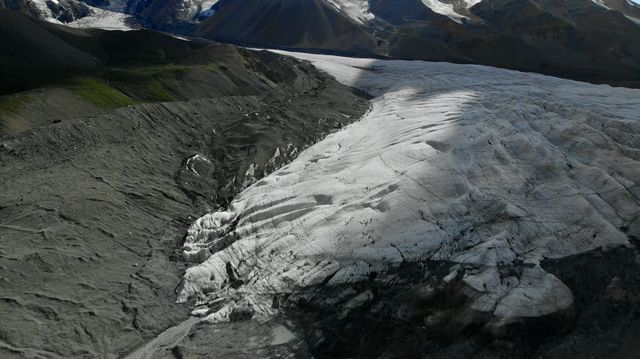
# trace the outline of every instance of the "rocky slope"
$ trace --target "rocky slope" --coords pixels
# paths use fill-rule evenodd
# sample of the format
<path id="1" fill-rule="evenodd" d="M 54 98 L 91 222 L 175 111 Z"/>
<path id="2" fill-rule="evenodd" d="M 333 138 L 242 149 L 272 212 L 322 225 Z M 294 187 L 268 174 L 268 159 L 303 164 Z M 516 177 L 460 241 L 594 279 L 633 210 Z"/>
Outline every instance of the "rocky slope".
<path id="1" fill-rule="evenodd" d="M 184 41 L 146 31 L 112 32 L 71 30 L 1 12 L 2 44 L 13 52 L 2 52 L 3 63 L 25 72 L 33 71 L 42 82 L 25 82 L 23 92 L 12 81 L 0 98 L 0 256 L 0 357 L 70 358 L 75 357 L 121 357 L 188 316 L 189 306 L 175 305 L 175 291 L 186 265 L 176 251 L 183 239 L 186 226 L 195 218 L 228 203 L 239 191 L 287 162 L 308 145 L 361 116 L 369 107 L 364 99 L 311 66 L 275 54 L 245 51 L 229 46 Z M 54 69 L 60 76 L 40 76 L 45 69 Z M 18 39 L 29 46 L 9 46 Z"/>
<path id="2" fill-rule="evenodd" d="M 193 314 L 214 325 L 197 327 L 171 350 L 195 355 L 203 344 L 202 331 L 226 334 L 220 323 L 250 318 L 294 318 L 286 352 L 303 356 L 307 349 L 316 357 L 394 357 L 498 355 L 524 357 L 559 357 L 567 353 L 605 352 L 613 340 L 620 345 L 611 353 L 625 358 L 640 349 L 634 342 L 640 319 L 628 316 L 640 298 L 640 263 L 636 246 L 640 236 L 639 163 L 639 90 L 617 89 L 480 66 L 343 58 L 320 55 L 289 54 L 311 61 L 343 82 L 374 94 L 373 109 L 362 119 L 304 151 L 295 161 L 256 183 L 237 196 L 226 211 L 215 212 L 196 220 L 189 230 L 183 249 L 184 258 L 201 263 L 187 270 L 178 297 L 179 301 L 195 300 Z M 261 327 L 275 338 L 282 319 Z M 600 309 L 612 318 L 597 316 Z M 579 270 L 591 261 L 593 268 Z"/>

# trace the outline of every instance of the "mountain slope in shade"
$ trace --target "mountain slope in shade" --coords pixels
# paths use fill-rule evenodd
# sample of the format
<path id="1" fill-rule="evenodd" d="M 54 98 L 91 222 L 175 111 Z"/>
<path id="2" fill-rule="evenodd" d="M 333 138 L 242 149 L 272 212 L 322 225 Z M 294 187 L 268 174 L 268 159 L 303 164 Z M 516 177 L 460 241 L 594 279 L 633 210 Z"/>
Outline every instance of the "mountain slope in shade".
<path id="1" fill-rule="evenodd" d="M 58 74 L 70 69 L 79 70 L 95 69 L 98 63 L 89 52 L 79 48 L 65 40 L 62 36 L 80 41 L 83 34 L 70 29 L 66 29 L 21 16 L 11 11 L 0 10 L 0 32 L 2 36 L 0 43 L 0 74 L 0 93 L 8 93 L 27 88 L 33 83 L 42 81 L 46 77 L 58 77 Z"/>
<path id="2" fill-rule="evenodd" d="M 640 26 L 635 21 L 639 7 L 630 3 L 620 3 L 611 10 L 589 0 L 550 1 L 542 0 L 507 0 L 472 2 L 457 1 L 450 2 L 411 0 L 375 0 L 358 7 L 338 7 L 332 1 L 328 10 L 324 0 L 307 1 L 281 0 L 256 1 L 224 0 L 217 4 L 219 10 L 210 18 L 203 21 L 194 32 L 196 36 L 260 46 L 272 46 L 320 49 L 358 55 L 365 53 L 384 57 L 474 63 L 538 72 L 594 82 L 605 82 L 625 86 L 640 86 Z"/>
<path id="3" fill-rule="evenodd" d="M 640 4 L 637 3 L 630 0 L 594 0 L 595 3 L 604 7 L 607 9 L 619 12 L 623 14 L 628 18 L 636 23 L 640 24 Z"/>
<path id="4" fill-rule="evenodd" d="M 147 30 L 140 30 L 132 32 L 75 29 L 42 21 L 29 17 L 22 16 L 14 11 L 0 10 L 0 32 L 2 39 L 0 46 L 0 94 L 10 93 L 63 80 L 74 75 L 96 72 L 99 68 L 110 66 L 145 64 L 168 64 L 182 60 L 197 50 L 203 48 L 206 44 L 180 40 L 170 36 Z"/>
<path id="5" fill-rule="evenodd" d="M 273 1 L 253 0 L 242 1 L 234 0 L 223 0 L 218 3 L 219 11 L 212 17 L 204 22 L 193 34 L 197 36 L 209 37 L 221 41 L 226 41 L 266 46 L 277 46 L 303 48 L 328 49 L 356 53 L 367 53 L 373 51 L 377 45 L 375 38 L 361 23 L 343 14 L 333 5 L 321 0 L 300 1 L 294 0 Z"/>

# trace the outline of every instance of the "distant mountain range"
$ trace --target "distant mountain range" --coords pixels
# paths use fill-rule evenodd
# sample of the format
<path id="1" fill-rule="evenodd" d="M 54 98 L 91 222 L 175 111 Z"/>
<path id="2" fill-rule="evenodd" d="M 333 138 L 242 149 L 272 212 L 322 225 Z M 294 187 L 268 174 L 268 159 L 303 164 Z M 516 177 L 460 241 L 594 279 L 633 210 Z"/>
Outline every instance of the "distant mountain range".
<path id="1" fill-rule="evenodd" d="M 115 20 L 121 18 L 121 14 L 131 15 L 129 24 L 137 27 L 142 26 L 157 29 L 176 31 L 188 27 L 213 14 L 212 7 L 216 4 L 217 0 L 121 0 L 0 0 L 0 7 L 14 10 L 53 22 L 65 23 L 72 25 L 80 19 L 88 17 L 110 17 Z"/>
<path id="2" fill-rule="evenodd" d="M 317 0 L 305 1 L 289 0 L 222 0 L 217 4 L 219 11 L 196 27 L 192 34 L 217 40 L 257 45 L 335 51 L 343 54 L 481 64 L 530 71 L 595 82 L 606 82 L 629 86 L 640 86 L 640 7 L 625 0 L 618 0 L 596 3 L 589 0 L 500 0 L 470 1 L 406 0 L 339 1 Z"/>
<path id="3" fill-rule="evenodd" d="M 627 0 L 310 0 L 20 0 L 0 0 L 0 6 L 52 21 L 83 27 L 105 27 L 110 28 L 143 27 L 228 42 L 257 46 L 305 49 L 351 55 L 481 64 L 542 73 L 588 81 L 635 87 L 640 86 L 640 6 Z"/>
<path id="4" fill-rule="evenodd" d="M 312 50 L 350 55 L 481 64 L 543 73 L 567 78 L 635 87 L 640 86 L 640 6 L 627 0 L 342 0 L 53 0 L 0 0 L 0 8 L 4 7 L 56 22 L 67 23 L 73 26 L 119 28 L 130 26 L 147 28 L 245 45 Z"/>

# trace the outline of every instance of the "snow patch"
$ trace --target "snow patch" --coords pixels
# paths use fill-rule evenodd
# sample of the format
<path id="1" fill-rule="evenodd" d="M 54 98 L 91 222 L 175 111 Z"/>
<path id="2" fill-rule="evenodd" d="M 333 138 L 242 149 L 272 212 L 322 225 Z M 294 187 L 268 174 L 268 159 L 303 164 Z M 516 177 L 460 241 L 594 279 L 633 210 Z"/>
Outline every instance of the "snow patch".
<path id="1" fill-rule="evenodd" d="M 625 15 L 626 18 L 639 25 L 640 25 L 640 19 L 638 18 L 633 17 Z"/>
<path id="2" fill-rule="evenodd" d="M 220 1 L 218 0 L 184 0 L 182 4 L 182 9 L 186 15 L 184 20 L 192 20 L 196 18 L 204 18 L 212 16 L 214 13 L 212 7 Z"/>
<path id="3" fill-rule="evenodd" d="M 608 10 L 612 10 L 611 8 L 606 5 L 604 1 L 600 0 L 592 0 L 592 2 L 599 6 L 600 6 Z"/>
<path id="4" fill-rule="evenodd" d="M 357 22 L 363 24 L 374 19 L 376 17 L 369 11 L 369 4 L 367 0 L 327 0 L 328 2 L 341 12 Z"/>
<path id="5" fill-rule="evenodd" d="M 448 17 L 454 21 L 460 23 L 464 21 L 461 19 L 467 19 L 467 17 L 457 13 L 454 9 L 453 4 L 444 3 L 437 0 L 421 0 L 423 4 L 436 13 L 443 15 Z M 469 7 L 480 1 L 471 0 L 466 4 L 470 4 Z"/>
<path id="6" fill-rule="evenodd" d="M 481 0 L 461 0 L 465 3 L 465 7 L 468 9 L 477 4 L 483 1 Z"/>

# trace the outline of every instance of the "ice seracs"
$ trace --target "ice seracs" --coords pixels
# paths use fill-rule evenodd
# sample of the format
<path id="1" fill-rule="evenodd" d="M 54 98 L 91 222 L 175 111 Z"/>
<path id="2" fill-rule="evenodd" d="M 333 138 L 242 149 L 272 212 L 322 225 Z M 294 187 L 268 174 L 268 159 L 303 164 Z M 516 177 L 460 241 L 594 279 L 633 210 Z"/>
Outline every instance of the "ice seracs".
<path id="1" fill-rule="evenodd" d="M 56 11 L 63 11 L 65 15 L 54 13 L 53 8 L 48 5 L 49 0 L 27 0 L 39 13 L 42 18 L 50 22 L 78 28 L 99 28 L 109 30 L 129 30 L 133 29 L 132 25 L 135 21 L 132 16 L 124 13 L 126 9 L 127 4 L 126 0 L 111 1 L 104 9 L 92 6 L 80 1 L 67 1 L 62 3 L 56 0 L 49 1 L 59 7 Z M 73 9 L 81 9 L 76 11 Z"/>
<path id="2" fill-rule="evenodd" d="M 640 221 L 640 118 L 640 90 L 613 88 L 482 66 L 414 61 L 387 61 L 289 53 L 313 63 L 342 82 L 373 94 L 372 109 L 364 118 L 302 152 L 296 160 L 247 188 L 232 202 L 227 211 L 212 213 L 197 220 L 190 228 L 184 246 L 184 258 L 202 263 L 187 269 L 178 299 L 198 298 L 198 305 L 221 300 L 227 304 L 207 317 L 211 321 L 228 320 L 235 309 L 261 316 L 272 314 L 274 296 L 284 293 L 293 294 L 318 285 L 334 286 L 366 279 L 373 271 L 381 278 L 400 263 L 435 261 L 453 263 L 450 274 L 440 280 L 445 284 L 459 282 L 467 289 L 469 310 L 489 314 L 489 329 L 498 332 L 511 322 L 560 313 L 572 307 L 571 291 L 556 277 L 539 266 L 542 258 L 560 258 L 597 248 L 629 245 L 625 229 Z"/>
<path id="3" fill-rule="evenodd" d="M 462 24 L 463 19 L 467 19 L 467 17 L 460 14 L 455 11 L 452 3 L 445 3 L 438 0 L 421 0 L 423 4 L 436 13 L 446 16 L 455 21 Z M 475 2 L 472 2 L 471 5 L 475 4 Z"/>
<path id="4" fill-rule="evenodd" d="M 79 28 L 98 28 L 108 30 L 115 30 L 126 31 L 134 29 L 131 25 L 134 21 L 132 16 L 123 13 L 91 7 L 91 15 L 80 18 L 66 24 L 68 26 Z"/>
<path id="5" fill-rule="evenodd" d="M 369 4 L 367 0 L 327 0 L 328 3 L 332 5 L 338 10 L 346 15 L 355 21 L 362 24 L 368 22 L 376 17 L 370 12 L 369 8 Z"/>

